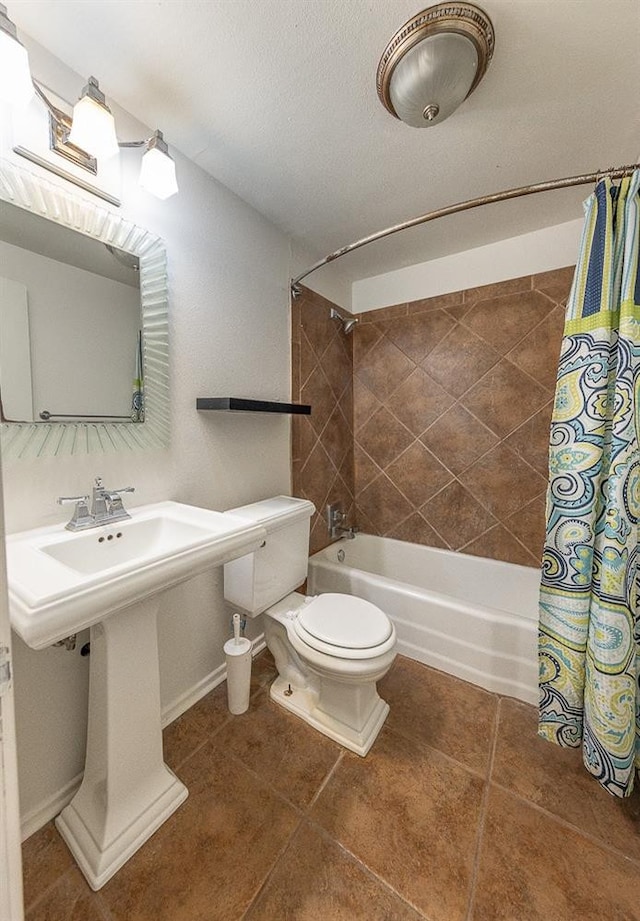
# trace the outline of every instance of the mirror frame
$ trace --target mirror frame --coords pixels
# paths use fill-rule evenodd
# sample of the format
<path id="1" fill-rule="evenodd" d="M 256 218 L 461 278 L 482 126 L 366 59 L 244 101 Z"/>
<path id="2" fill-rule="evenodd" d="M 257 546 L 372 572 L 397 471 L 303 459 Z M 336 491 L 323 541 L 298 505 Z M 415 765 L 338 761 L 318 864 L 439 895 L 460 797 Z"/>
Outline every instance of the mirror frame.
<path id="1" fill-rule="evenodd" d="M 44 457 L 78 455 L 163 448 L 169 444 L 169 382 L 168 287 L 166 251 L 161 239 L 110 211 L 4 159 L 0 159 L 0 199 L 137 256 L 140 264 L 141 328 L 142 326 L 145 422 L 43 422 L 31 423 L 7 422 L 0 424 L 0 434 L 3 462 Z"/>

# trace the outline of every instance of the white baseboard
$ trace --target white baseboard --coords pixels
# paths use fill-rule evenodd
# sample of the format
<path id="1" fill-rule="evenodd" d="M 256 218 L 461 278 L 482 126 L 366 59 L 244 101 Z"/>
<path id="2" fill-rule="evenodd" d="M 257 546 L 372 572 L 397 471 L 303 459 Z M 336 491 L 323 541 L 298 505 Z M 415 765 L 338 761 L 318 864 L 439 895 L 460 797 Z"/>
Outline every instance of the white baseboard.
<path id="1" fill-rule="evenodd" d="M 163 708 L 162 719 L 162 725 L 163 729 L 189 709 L 202 698 L 226 679 L 226 664 L 223 664 L 177 698 Z M 252 643 L 252 656 L 254 657 L 266 647 L 264 634 L 260 634 Z"/>
<path id="2" fill-rule="evenodd" d="M 80 785 L 84 772 L 80 772 L 64 786 L 21 817 L 21 836 L 24 841 L 59 814 L 72 799 Z M 162 709 L 162 729 L 170 724 L 226 679 L 226 664 L 222 664 Z M 264 634 L 260 634 L 253 642 L 252 653 L 254 657 L 266 647 Z"/>
<path id="3" fill-rule="evenodd" d="M 226 665 L 224 664 L 214 670 L 178 697 L 163 708 L 162 717 L 162 725 L 163 729 L 184 713 L 203 697 L 225 680 L 226 676 Z"/>
<path id="4" fill-rule="evenodd" d="M 69 782 L 21 818 L 21 837 L 23 842 L 29 837 L 62 811 L 65 806 L 70 802 L 80 785 L 84 772 L 80 772 Z"/>

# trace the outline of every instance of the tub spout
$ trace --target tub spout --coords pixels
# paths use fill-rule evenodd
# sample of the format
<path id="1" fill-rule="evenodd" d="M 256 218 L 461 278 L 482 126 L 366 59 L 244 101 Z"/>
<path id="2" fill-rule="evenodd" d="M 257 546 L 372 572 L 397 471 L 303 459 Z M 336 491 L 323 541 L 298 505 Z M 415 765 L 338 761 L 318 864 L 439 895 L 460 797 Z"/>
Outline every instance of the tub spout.
<path id="1" fill-rule="evenodd" d="M 347 539 L 355 539 L 356 535 L 359 531 L 359 528 L 356 526 L 342 527 L 344 526 L 337 526 L 335 530 L 343 537 Z"/>

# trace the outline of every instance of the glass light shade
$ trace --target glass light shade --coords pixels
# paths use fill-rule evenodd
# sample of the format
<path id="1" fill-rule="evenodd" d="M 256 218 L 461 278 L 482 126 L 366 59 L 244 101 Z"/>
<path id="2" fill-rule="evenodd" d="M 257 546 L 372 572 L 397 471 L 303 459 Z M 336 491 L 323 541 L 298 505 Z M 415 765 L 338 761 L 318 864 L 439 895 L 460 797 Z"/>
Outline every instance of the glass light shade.
<path id="1" fill-rule="evenodd" d="M 25 107 L 30 101 L 34 94 L 34 90 L 29 65 L 27 52 L 24 46 L 16 39 L 3 30 L 0 30 L 0 96 L 1 100 L 17 107 Z"/>
<path id="2" fill-rule="evenodd" d="M 170 156 L 155 148 L 151 148 L 143 154 L 139 182 L 140 186 L 157 197 L 164 200 L 177 193 L 178 189 L 174 161 Z"/>
<path id="3" fill-rule="evenodd" d="M 413 127 L 424 127 L 441 122 L 454 112 L 467 96 L 475 79 L 479 64 L 478 54 L 474 42 L 458 33 L 443 33 L 427 37 L 410 49 L 396 65 L 390 80 L 389 93 L 395 112 L 402 121 Z M 424 112 L 430 108 L 431 119 L 426 118 Z"/>
<path id="4" fill-rule="evenodd" d="M 96 102 L 85 94 L 74 106 L 71 131 L 67 140 L 97 158 L 109 158 L 119 152 L 113 115 L 103 106 Z"/>

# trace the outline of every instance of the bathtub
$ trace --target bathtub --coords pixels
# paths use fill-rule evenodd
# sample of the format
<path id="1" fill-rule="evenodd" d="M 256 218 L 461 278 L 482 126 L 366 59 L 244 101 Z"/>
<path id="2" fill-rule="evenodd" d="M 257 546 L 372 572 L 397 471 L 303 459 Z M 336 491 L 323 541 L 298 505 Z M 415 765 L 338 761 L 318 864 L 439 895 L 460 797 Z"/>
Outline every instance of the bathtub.
<path id="1" fill-rule="evenodd" d="M 539 571 L 532 568 L 370 535 L 358 535 L 354 540 L 343 539 L 311 557 L 309 563 L 308 585 L 310 593 L 341 592 L 356 595 L 372 602 L 386 612 L 396 626 L 399 653 L 493 691 L 537 705 L 537 634 Z"/>

